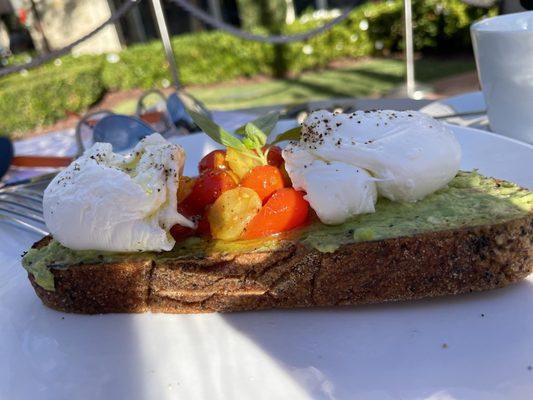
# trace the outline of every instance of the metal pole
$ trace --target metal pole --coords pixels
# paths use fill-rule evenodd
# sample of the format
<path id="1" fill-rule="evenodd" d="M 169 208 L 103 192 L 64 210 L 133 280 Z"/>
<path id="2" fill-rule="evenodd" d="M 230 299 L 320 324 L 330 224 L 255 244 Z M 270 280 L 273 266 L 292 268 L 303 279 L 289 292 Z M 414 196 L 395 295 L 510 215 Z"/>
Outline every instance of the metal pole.
<path id="1" fill-rule="evenodd" d="M 161 3 L 161 0 L 152 0 L 152 4 L 155 14 L 157 24 L 158 28 L 164 48 L 166 56 L 172 76 L 174 86 L 179 89 L 180 83 L 178 68 L 176 62 L 175 55 L 172 48 L 167 26 L 163 10 Z"/>
<path id="2" fill-rule="evenodd" d="M 406 73 L 406 93 L 409 98 L 413 98 L 415 93 L 415 78 L 414 55 L 413 37 L 412 14 L 412 9 L 411 0 L 404 0 L 404 14 L 405 36 L 404 38 L 405 42 L 405 51 Z"/>

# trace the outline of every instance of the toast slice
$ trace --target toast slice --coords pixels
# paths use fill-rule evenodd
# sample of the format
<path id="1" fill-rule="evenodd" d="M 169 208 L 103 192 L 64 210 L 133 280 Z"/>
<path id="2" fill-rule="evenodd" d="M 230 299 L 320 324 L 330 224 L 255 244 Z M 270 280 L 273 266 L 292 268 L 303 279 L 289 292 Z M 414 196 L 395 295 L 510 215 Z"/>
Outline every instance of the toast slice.
<path id="1" fill-rule="evenodd" d="M 401 204 L 379 200 L 376 213 L 363 215 L 346 224 L 330 227 L 315 223 L 286 237 L 271 238 L 267 240 L 225 243 L 195 239 L 179 244 L 171 253 L 118 254 L 67 250 L 49 237 L 37 242 L 22 260 L 36 293 L 47 306 L 62 311 L 81 313 L 144 312 L 186 313 L 253 310 L 275 308 L 352 305 L 424 298 L 485 290 L 502 287 L 525 278 L 533 270 L 533 193 L 507 182 L 483 177 L 475 173 L 460 173 L 448 187 L 415 204 Z"/>

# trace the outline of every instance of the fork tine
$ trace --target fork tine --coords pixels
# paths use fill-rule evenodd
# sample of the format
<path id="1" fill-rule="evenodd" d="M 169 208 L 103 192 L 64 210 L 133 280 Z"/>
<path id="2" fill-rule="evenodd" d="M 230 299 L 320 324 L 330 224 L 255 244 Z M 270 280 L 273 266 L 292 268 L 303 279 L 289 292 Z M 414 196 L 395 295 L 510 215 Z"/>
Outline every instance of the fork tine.
<path id="1" fill-rule="evenodd" d="M 43 235 L 47 235 L 50 233 L 49 232 L 41 228 L 35 224 L 30 223 L 18 218 L 12 216 L 6 215 L 0 213 L 0 222 L 3 221 L 10 223 L 16 226 L 22 227 L 23 229 Z"/>
<path id="2" fill-rule="evenodd" d="M 38 215 L 42 215 L 43 211 L 42 207 L 36 207 L 32 206 L 19 202 L 3 198 L 0 198 L 0 208 L 3 204 L 7 204 L 13 208 L 21 208 L 26 209 L 35 213 Z"/>
<path id="3" fill-rule="evenodd" d="M 7 184 L 0 185 L 1 188 L 10 189 L 29 187 L 39 185 L 43 185 L 47 184 L 55 177 L 56 173 L 50 173 L 18 181 L 6 183 Z"/>
<path id="4" fill-rule="evenodd" d="M 44 235 L 48 234 L 44 221 L 42 206 L 44 187 L 50 182 L 54 175 L 51 174 L 28 179 L 23 181 L 15 182 L 0 187 L 0 222 L 6 222 L 20 227 L 28 231 L 35 232 Z"/>
<path id="5" fill-rule="evenodd" d="M 42 205 L 42 202 L 43 198 L 41 194 L 37 193 L 29 193 L 26 191 L 21 191 L 19 192 L 0 192 L 0 202 L 2 198 L 3 199 L 7 199 L 14 198 L 15 200 L 20 199 L 25 200 Z"/>
<path id="6" fill-rule="evenodd" d="M 25 207 L 19 207 L 23 209 L 21 210 L 19 209 L 2 207 L 1 203 L 0 206 L 0 213 L 4 215 L 11 216 L 11 215 L 22 218 L 28 219 L 39 223 L 44 224 L 44 218 L 40 215 L 35 214 L 29 215 L 25 213 L 24 212 Z"/>
<path id="7" fill-rule="evenodd" d="M 43 199 L 41 198 L 19 193 L 0 193 L 0 204 L 3 202 L 13 202 L 17 204 L 21 204 L 30 206 L 42 210 L 42 205 Z"/>

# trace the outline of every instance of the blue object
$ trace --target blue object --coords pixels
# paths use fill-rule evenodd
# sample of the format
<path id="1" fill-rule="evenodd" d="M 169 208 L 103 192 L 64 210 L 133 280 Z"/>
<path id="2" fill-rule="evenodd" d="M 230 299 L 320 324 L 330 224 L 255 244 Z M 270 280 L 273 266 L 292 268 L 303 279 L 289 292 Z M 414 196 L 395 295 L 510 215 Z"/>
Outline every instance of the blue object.
<path id="1" fill-rule="evenodd" d="M 173 125 L 182 134 L 192 133 L 200 130 L 196 125 L 186 110 L 190 109 L 202 114 L 211 119 L 210 111 L 199 101 L 191 95 L 182 90 L 179 90 L 171 94 L 168 98 L 160 91 L 156 89 L 151 89 L 142 94 L 137 103 L 136 114 L 138 116 L 142 115 L 148 107 L 145 105 L 145 101 L 148 96 L 154 95 L 158 97 L 165 103 L 167 124 L 169 124 L 169 128 Z"/>
<path id="2" fill-rule="evenodd" d="M 127 150 L 135 146 L 143 138 L 155 132 L 153 128 L 138 118 L 124 115 L 113 114 L 104 117 L 97 122 L 93 129 L 93 141 L 111 143 L 114 151 L 122 151 Z"/>
<path id="3" fill-rule="evenodd" d="M 184 127 L 190 132 L 197 130 L 193 120 L 187 112 L 183 103 L 176 93 L 173 93 L 167 98 L 166 103 L 167 111 L 169 115 L 171 121 L 176 128 Z"/>
<path id="4" fill-rule="evenodd" d="M 7 137 L 0 137 L 0 179 L 5 175 L 9 168 L 14 155 L 14 151 L 12 143 Z"/>

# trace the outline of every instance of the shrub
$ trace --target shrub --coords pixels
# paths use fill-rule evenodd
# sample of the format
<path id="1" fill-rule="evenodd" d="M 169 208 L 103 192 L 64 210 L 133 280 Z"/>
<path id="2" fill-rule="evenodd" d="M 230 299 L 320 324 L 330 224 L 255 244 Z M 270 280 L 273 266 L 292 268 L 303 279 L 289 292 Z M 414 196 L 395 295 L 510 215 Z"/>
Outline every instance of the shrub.
<path id="1" fill-rule="evenodd" d="M 0 134 L 11 134 L 25 130 L 49 124 L 65 117 L 67 111 L 80 112 L 86 109 L 100 99 L 105 90 L 101 80 L 101 62 L 77 66 L 71 66 L 60 73 L 53 70 L 47 69 L 30 72 L 23 76 L 14 76 L 0 84 Z"/>
<path id="2" fill-rule="evenodd" d="M 348 19 L 328 32 L 303 42 L 291 43 L 283 48 L 283 56 L 286 61 L 287 72 L 294 73 L 325 66 L 332 61 L 341 58 L 354 58 L 376 54 L 386 54 L 403 49 L 403 2 L 399 0 L 381 2 L 369 2 L 354 10 Z M 271 74 L 275 72 L 279 75 L 281 71 L 274 71 L 272 66 L 279 55 L 274 50 L 274 46 L 245 41 L 223 32 L 213 31 L 178 36 L 172 39 L 183 84 L 207 84 L 260 74 Z M 414 0 L 413 7 L 415 48 L 423 53 L 470 51 L 469 24 L 487 14 L 486 10 L 470 6 L 459 0 Z M 171 80 L 162 46 L 158 41 L 153 43 L 133 46 L 119 53 L 120 60 L 115 63 L 106 63 L 104 69 L 104 85 L 110 89 L 147 88 L 163 85 Z M 285 34 L 299 33 L 322 25 L 325 21 L 305 15 L 292 24 L 282 28 Z M 495 14 L 494 8 L 487 13 Z"/>
<path id="3" fill-rule="evenodd" d="M 403 21 L 403 2 L 399 0 L 381 2 L 368 2 L 352 12 L 348 19 L 324 34 L 310 39 L 305 42 L 294 43 L 289 45 L 290 57 L 289 70 L 295 74 L 303 70 L 324 66 L 334 60 L 347 57 L 351 58 L 372 55 L 384 55 L 402 50 L 404 30 Z M 496 7 L 488 10 L 470 6 L 460 0 L 413 0 L 413 11 L 414 43 L 416 50 L 425 53 L 444 53 L 463 52 L 471 50 L 469 27 L 472 22 L 486 15 L 496 15 Z M 305 16 L 286 28 L 286 32 L 291 34 L 306 31 L 324 23 Z"/>
<path id="4" fill-rule="evenodd" d="M 354 10 L 348 19 L 328 32 L 305 41 L 282 46 L 286 71 L 274 70 L 273 65 L 279 66 L 280 53 L 275 46 L 245 41 L 223 32 L 213 31 L 181 35 L 172 39 L 182 84 L 207 84 L 260 74 L 283 75 L 283 71 L 296 74 L 309 69 L 324 67 L 333 60 L 391 53 L 403 49 L 403 0 L 376 1 L 368 2 Z M 25 74 L 16 74 L 0 79 L 0 133 L 23 130 L 50 123 L 63 117 L 66 111 L 82 111 L 98 100 L 105 91 L 169 86 L 171 79 L 161 43 L 155 42 L 131 46 L 119 53 L 105 56 L 67 56 Z M 456 52 L 470 49 L 469 24 L 486 14 L 495 15 L 496 9 L 486 10 L 472 7 L 459 0 L 413 0 L 414 46 L 419 51 L 430 53 Z M 309 14 L 300 18 L 293 24 L 283 27 L 283 33 L 292 34 L 309 30 L 324 24 L 324 19 L 311 18 Z M 17 60 L 24 60 L 29 55 L 21 55 Z M 7 61 L 12 65 L 14 59 Z"/>
<path id="5" fill-rule="evenodd" d="M 182 83 L 187 84 L 205 84 L 269 73 L 267 62 L 271 48 L 255 42 L 245 41 L 225 33 L 214 31 L 183 35 L 172 38 L 172 45 L 174 49 Z M 104 84 L 108 89 L 150 88 L 156 86 L 165 86 L 171 79 L 161 42 L 132 46 L 118 54 L 118 61 L 111 57 L 106 58 L 114 62 L 106 61 L 103 70 L 103 78 Z"/>

